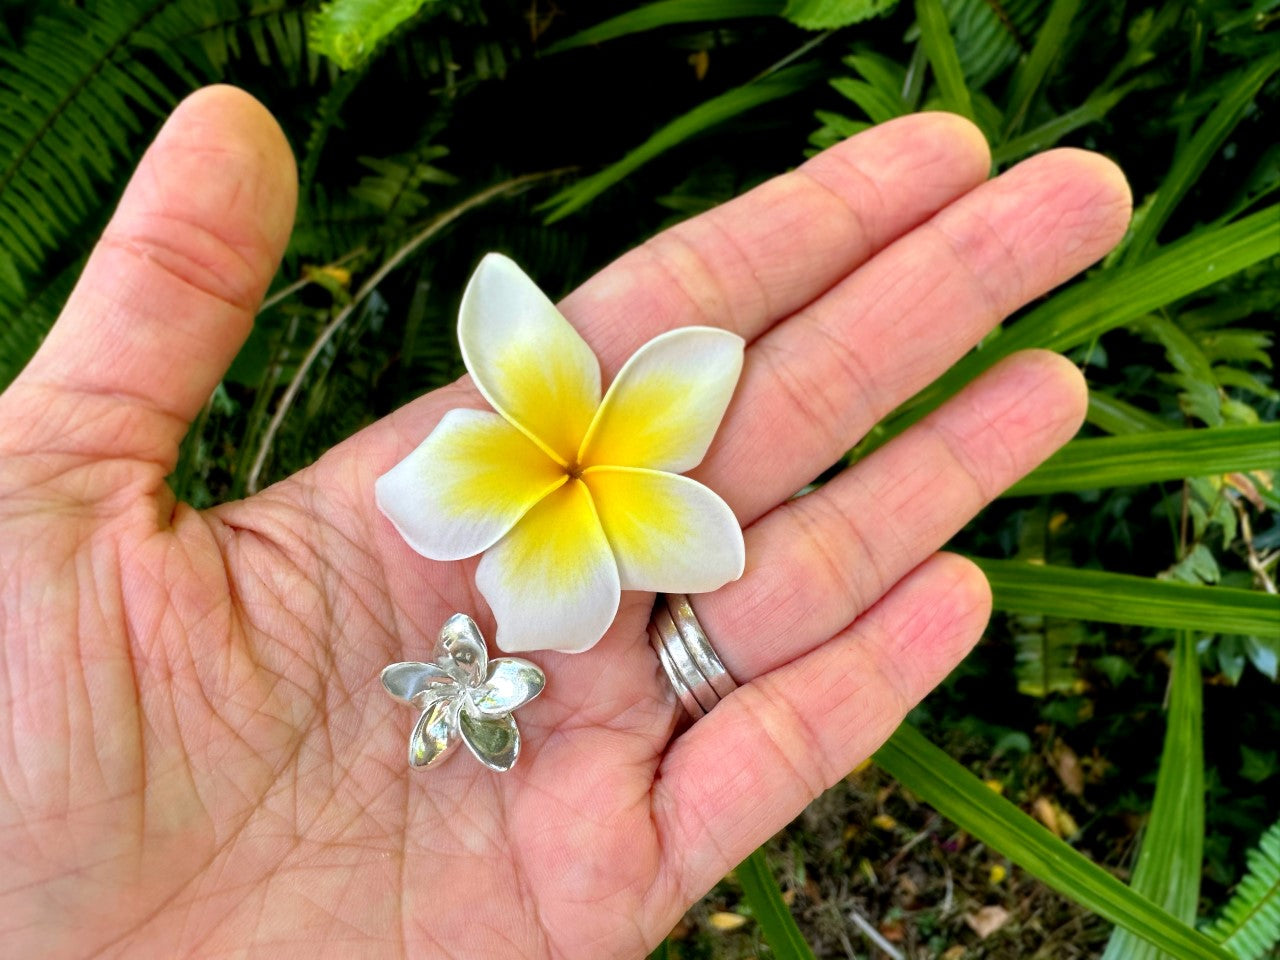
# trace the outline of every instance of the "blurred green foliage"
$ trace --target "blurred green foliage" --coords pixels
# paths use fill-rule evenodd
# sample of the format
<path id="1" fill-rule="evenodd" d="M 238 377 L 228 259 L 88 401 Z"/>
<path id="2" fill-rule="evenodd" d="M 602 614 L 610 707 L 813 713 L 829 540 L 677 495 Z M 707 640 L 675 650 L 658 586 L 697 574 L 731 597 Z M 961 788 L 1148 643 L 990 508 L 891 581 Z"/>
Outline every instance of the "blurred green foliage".
<path id="1" fill-rule="evenodd" d="M 1120 162 L 1134 187 L 1138 211 L 1124 244 L 1084 278 L 1021 312 L 948 375 L 878 424 L 846 462 L 885 442 L 1003 355 L 1033 345 L 1066 351 L 1086 372 L 1093 395 L 1083 437 L 969 525 L 952 546 L 985 559 L 998 607 L 985 643 L 913 717 L 958 763 L 905 727 L 880 755 L 886 769 L 1026 870 L 1135 932 L 1114 935 L 1110 956 L 1203 956 L 1214 949 L 1186 924 L 1214 916 L 1205 933 L 1239 956 L 1261 956 L 1280 935 L 1275 828 L 1280 704 L 1275 685 L 1280 655 L 1277 393 L 1272 365 L 1280 285 L 1279 0 L 662 0 L 656 3 L 480 0 L 134 0 L 3 3 L 0 21 L 0 386 L 17 373 L 52 322 L 140 153 L 173 103 L 203 82 L 233 82 L 258 95 L 281 120 L 299 159 L 301 198 L 296 234 L 252 337 L 187 437 L 173 487 L 197 506 L 240 495 L 309 463 L 334 442 L 461 371 L 452 325 L 464 280 L 485 250 L 509 252 L 555 296 L 669 223 L 697 214 L 869 126 L 920 109 L 949 109 L 972 117 L 990 140 L 996 172 L 1055 144 L 1098 149 Z M 759 914 L 776 956 L 803 955 L 760 856 L 751 861 L 743 912 Z M 1007 796 L 1028 810 L 1049 799 L 1079 827 L 1056 838 L 991 793 L 967 767 L 1007 784 Z M 693 932 L 662 955 L 731 956 L 731 940 Z M 1085 759 L 1080 783 L 1047 772 L 1066 743 Z M 809 869 L 850 859 L 844 836 L 816 843 L 832 855 Z M 966 934 L 978 955 L 1021 954 L 1015 940 L 982 945 Z M 806 925 L 817 955 L 865 935 L 852 925 L 836 947 Z M 1127 893 L 1067 843 L 1134 881 Z M 875 862 L 841 880 L 843 886 L 874 885 Z M 712 896 L 735 898 L 737 879 Z"/>

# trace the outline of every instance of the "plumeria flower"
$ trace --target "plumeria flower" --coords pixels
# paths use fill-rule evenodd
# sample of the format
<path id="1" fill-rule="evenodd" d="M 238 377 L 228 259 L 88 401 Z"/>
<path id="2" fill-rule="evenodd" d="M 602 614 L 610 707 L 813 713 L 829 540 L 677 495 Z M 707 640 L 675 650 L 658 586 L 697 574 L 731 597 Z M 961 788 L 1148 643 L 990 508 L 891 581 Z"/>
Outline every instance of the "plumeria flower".
<path id="1" fill-rule="evenodd" d="M 489 661 L 485 643 L 473 619 L 457 613 L 448 619 L 439 633 L 435 663 L 403 662 L 390 665 L 381 672 L 381 682 L 393 697 L 423 710 L 410 737 L 409 762 L 412 767 L 429 767 L 444 759 L 461 740 L 486 767 L 500 772 L 511 769 L 518 757 L 521 737 L 512 712 L 538 695 L 544 687 L 545 676 L 537 666 L 520 658 L 502 658 Z"/>
<path id="2" fill-rule="evenodd" d="M 483 552 L 475 581 L 497 619 L 496 645 L 507 652 L 546 649 L 580 653 L 601 639 L 618 611 L 621 590 L 681 593 L 708 592 L 742 575 L 745 559 L 742 532 L 731 510 L 713 491 L 681 474 L 702 461 L 735 389 L 743 361 L 743 339 L 724 330 L 689 326 L 660 335 L 641 347 L 625 364 L 602 399 L 600 365 L 589 347 L 551 302 L 511 260 L 492 253 L 482 260 L 463 295 L 458 326 L 462 357 L 479 391 L 497 412 L 458 409 L 448 412 L 420 446 L 376 482 L 377 504 L 413 549 L 432 560 L 458 560 Z"/>

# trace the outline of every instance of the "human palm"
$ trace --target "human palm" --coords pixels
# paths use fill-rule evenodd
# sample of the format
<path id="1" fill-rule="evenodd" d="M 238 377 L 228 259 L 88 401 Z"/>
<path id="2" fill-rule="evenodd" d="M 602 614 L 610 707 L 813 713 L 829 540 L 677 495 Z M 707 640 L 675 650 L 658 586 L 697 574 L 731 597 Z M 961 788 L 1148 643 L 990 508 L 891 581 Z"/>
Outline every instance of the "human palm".
<path id="1" fill-rule="evenodd" d="M 273 120 L 243 93 L 212 87 L 183 104 L 150 150 L 54 332 L 0 402 L 0 688 L 7 732 L 0 747 L 0 937 L 19 956 L 640 957 L 712 883 L 872 750 L 978 638 L 990 607 L 985 582 L 968 561 L 935 552 L 979 507 L 1070 437 L 1083 415 L 1082 381 L 1066 361 L 1041 352 L 1013 356 L 916 426 L 815 493 L 787 501 L 888 411 L 943 371 L 1009 312 L 1095 260 L 1117 240 L 1129 216 L 1124 180 L 1106 160 L 1071 150 L 1043 155 L 986 184 L 986 150 L 973 127 L 945 114 L 910 117 L 863 134 L 742 198 L 661 235 L 604 270 L 561 304 L 612 376 L 636 346 L 665 329 L 697 323 L 733 328 L 749 342 L 743 378 L 716 443 L 694 475 L 721 494 L 744 522 L 748 561 L 743 579 L 694 602 L 703 625 L 741 688 L 681 733 L 678 704 L 644 638 L 652 597 L 628 593 L 605 640 L 583 655 L 529 654 L 548 674 L 547 691 L 519 713 L 524 749 L 515 770 L 496 775 L 463 755 L 424 772 L 405 768 L 413 713 L 384 695 L 377 677 L 387 663 L 428 658 L 440 624 L 460 610 L 494 633 L 470 562 L 435 563 L 413 554 L 373 505 L 373 483 L 453 408 L 485 406 L 467 379 L 422 398 L 333 449 L 313 466 L 251 498 L 200 513 L 175 502 L 165 485 L 183 432 L 241 343 L 287 239 L 294 203 L 292 158 Z"/>

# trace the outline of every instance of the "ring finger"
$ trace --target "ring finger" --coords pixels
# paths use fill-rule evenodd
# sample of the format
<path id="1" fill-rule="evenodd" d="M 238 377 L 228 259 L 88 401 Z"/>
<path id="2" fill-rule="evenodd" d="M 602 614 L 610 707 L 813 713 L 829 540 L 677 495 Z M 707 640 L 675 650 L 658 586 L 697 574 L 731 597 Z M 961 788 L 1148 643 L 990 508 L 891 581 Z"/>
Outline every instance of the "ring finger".
<path id="1" fill-rule="evenodd" d="M 929 416 L 814 493 L 783 504 L 745 530 L 748 566 L 743 578 L 693 600 L 696 613 L 729 671 L 741 681 L 753 679 L 815 648 L 872 606 L 891 586 L 935 552 L 984 505 L 1042 461 L 1075 433 L 1084 417 L 1086 394 L 1081 373 L 1063 357 L 1044 351 L 1028 351 L 1001 362 Z"/>

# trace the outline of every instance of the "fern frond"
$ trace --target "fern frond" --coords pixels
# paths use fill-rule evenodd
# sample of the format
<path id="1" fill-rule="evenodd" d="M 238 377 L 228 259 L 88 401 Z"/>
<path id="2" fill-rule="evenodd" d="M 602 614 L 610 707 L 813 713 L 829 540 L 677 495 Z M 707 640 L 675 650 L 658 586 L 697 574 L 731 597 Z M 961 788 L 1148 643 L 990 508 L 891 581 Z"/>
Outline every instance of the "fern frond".
<path id="1" fill-rule="evenodd" d="M 123 2 L 49 5 L 33 18 L 18 48 L 0 49 L 0 259 L 13 267 L 0 272 L 0 302 L 23 303 L 22 286 L 48 284 L 44 275 L 52 253 L 61 264 L 83 252 L 88 230 L 113 200 L 120 168 L 134 159 L 154 120 L 200 81 L 196 64 L 173 43 L 175 36 L 188 32 L 210 15 L 219 0 L 127 0 Z M 42 315 L 19 309 L 4 346 L 18 351 L 37 342 L 44 331 Z M 3 371 L 25 362 L 26 352 L 4 357 Z"/>
<path id="2" fill-rule="evenodd" d="M 1224 946 L 1242 960 L 1256 960 L 1280 943 L 1280 821 L 1276 821 L 1261 837 L 1257 846 L 1246 854 L 1247 871 L 1217 919 L 1204 928 L 1204 932 Z"/>
<path id="3" fill-rule="evenodd" d="M 199 23 L 175 36 L 176 43 L 199 48 L 213 76 L 222 75 L 231 62 L 241 60 L 249 50 L 261 65 L 283 71 L 291 80 L 298 81 L 303 65 L 313 75 L 320 60 L 308 47 L 306 40 L 306 19 L 315 6 L 310 0 L 275 0 L 245 4 L 239 0 L 210 0 L 209 10 Z"/>
<path id="4" fill-rule="evenodd" d="M 355 67 L 371 55 L 380 42 L 408 21 L 415 17 L 425 5 L 438 6 L 438 0 L 332 0 L 310 19 L 308 30 L 312 49 L 330 58 L 345 70 Z"/>
<path id="5" fill-rule="evenodd" d="M 31 357 L 58 315 L 83 267 L 84 259 L 79 259 L 60 271 L 50 282 L 18 298 L 0 299 L 0 306 L 8 322 L 0 325 L 0 390 L 4 389 Z"/>
<path id="6" fill-rule="evenodd" d="M 426 184 L 448 185 L 457 182 L 454 176 L 432 165 L 430 161 L 446 155 L 448 149 L 439 145 L 425 144 L 414 151 L 386 158 L 360 157 L 358 161 L 372 173 L 361 180 L 352 190 L 352 195 L 376 208 L 389 220 L 402 221 L 415 218 L 430 202 L 420 189 Z"/>

